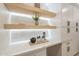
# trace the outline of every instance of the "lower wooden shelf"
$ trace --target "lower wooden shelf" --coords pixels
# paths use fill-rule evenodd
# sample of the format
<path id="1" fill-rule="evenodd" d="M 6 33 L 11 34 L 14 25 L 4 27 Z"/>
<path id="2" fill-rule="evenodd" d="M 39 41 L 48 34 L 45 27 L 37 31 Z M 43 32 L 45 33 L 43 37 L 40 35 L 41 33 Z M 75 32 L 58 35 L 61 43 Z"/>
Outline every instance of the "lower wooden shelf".
<path id="1" fill-rule="evenodd" d="M 36 24 L 4 24 L 4 29 L 56 29 L 56 26 L 52 26 L 44 24 L 34 25 Z"/>

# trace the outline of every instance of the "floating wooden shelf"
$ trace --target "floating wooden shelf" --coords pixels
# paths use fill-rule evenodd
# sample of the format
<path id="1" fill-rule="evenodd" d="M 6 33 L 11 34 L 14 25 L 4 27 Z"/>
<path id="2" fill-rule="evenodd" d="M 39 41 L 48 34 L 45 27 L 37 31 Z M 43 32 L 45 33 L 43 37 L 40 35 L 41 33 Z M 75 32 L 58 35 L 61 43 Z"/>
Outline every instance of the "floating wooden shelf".
<path id="1" fill-rule="evenodd" d="M 4 24 L 4 28 L 7 29 L 56 29 L 56 26 L 52 26 L 43 24 L 41 25 L 29 24 Z"/>
<path id="2" fill-rule="evenodd" d="M 38 13 L 40 15 L 38 16 L 48 17 L 49 18 L 50 17 L 51 18 L 56 16 L 56 13 L 52 12 L 42 9 L 35 7 L 24 4 L 20 3 L 6 3 L 4 4 L 8 9 L 9 10 L 13 12 L 16 12 L 28 14 L 34 15 L 34 13 Z"/>

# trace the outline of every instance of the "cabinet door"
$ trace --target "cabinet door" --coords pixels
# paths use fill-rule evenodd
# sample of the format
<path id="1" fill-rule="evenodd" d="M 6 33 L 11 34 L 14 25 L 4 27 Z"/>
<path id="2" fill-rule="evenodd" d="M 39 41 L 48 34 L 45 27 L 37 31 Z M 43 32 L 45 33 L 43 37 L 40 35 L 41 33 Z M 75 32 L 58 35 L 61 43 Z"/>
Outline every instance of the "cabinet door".
<path id="1" fill-rule="evenodd" d="M 71 27 L 72 27 L 72 23 L 73 21 L 72 16 L 73 18 L 72 14 L 73 16 L 73 9 L 72 5 L 66 4 L 62 4 L 61 13 L 61 26 L 66 27 L 70 26 Z M 67 24 L 70 23 L 70 25 Z"/>
<path id="2" fill-rule="evenodd" d="M 73 15 L 74 25 L 73 34 L 74 32 L 73 37 L 74 39 L 73 40 L 74 48 L 77 48 L 73 50 L 75 50 L 75 52 L 78 52 L 79 50 L 79 45 L 78 47 L 79 43 L 79 9 L 77 7 L 73 6 Z M 76 26 L 76 23 L 78 23 L 78 26 Z M 76 32 L 76 30 L 77 30 L 77 31 Z"/>
<path id="3" fill-rule="evenodd" d="M 61 41 L 63 42 L 69 40 L 70 40 L 71 36 L 71 28 L 61 28 Z"/>
<path id="4" fill-rule="evenodd" d="M 77 7 L 73 6 L 73 18 L 74 22 L 76 19 L 79 23 L 79 19 L 78 21 L 79 17 L 79 9 Z"/>
<path id="5" fill-rule="evenodd" d="M 70 41 L 64 42 L 62 44 L 62 55 L 65 56 L 72 56 L 71 52 L 72 52 L 71 46 L 72 44 L 71 39 Z"/>
<path id="6" fill-rule="evenodd" d="M 58 44 L 54 46 L 47 47 L 47 56 L 61 56 L 61 44 Z"/>
<path id="7" fill-rule="evenodd" d="M 72 54 L 74 55 L 79 51 L 78 48 L 79 41 L 78 40 L 78 32 L 76 32 L 76 28 L 72 28 Z"/>

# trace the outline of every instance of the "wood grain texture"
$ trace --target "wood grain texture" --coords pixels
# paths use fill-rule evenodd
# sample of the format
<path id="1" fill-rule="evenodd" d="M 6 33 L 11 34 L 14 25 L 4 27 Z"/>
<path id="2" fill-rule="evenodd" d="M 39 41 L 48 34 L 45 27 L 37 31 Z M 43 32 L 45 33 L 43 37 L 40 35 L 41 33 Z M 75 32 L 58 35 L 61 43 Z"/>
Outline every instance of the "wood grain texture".
<path id="1" fill-rule="evenodd" d="M 56 29 L 56 26 L 52 26 L 44 24 L 40 24 L 36 26 L 37 25 L 29 23 L 27 24 L 4 24 L 4 28 L 7 29 Z"/>
<path id="2" fill-rule="evenodd" d="M 3 4 L 8 8 L 9 11 L 22 13 L 26 14 L 30 14 L 33 15 L 34 13 L 38 13 L 39 16 L 51 18 L 56 16 L 56 13 L 52 12 L 42 9 L 35 7 L 27 5 L 20 3 L 7 3 Z"/>

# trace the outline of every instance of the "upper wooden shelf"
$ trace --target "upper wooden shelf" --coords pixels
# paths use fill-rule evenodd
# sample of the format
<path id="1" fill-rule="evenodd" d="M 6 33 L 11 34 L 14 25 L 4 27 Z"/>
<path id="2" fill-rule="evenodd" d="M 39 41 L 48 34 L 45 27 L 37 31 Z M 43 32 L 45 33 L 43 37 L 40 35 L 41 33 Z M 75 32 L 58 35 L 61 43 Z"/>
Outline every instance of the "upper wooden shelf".
<path id="1" fill-rule="evenodd" d="M 44 24 L 41 24 L 37 25 L 28 23 L 29 24 L 4 24 L 4 29 L 56 29 L 56 26 L 52 26 Z"/>
<path id="2" fill-rule="evenodd" d="M 28 14 L 34 15 L 34 13 L 38 13 L 39 15 L 39 16 L 51 18 L 56 16 L 56 13 L 52 12 L 42 9 L 35 7 L 24 4 L 20 3 L 6 3 L 4 4 L 8 9 L 9 10 L 13 12 L 16 12 Z"/>

